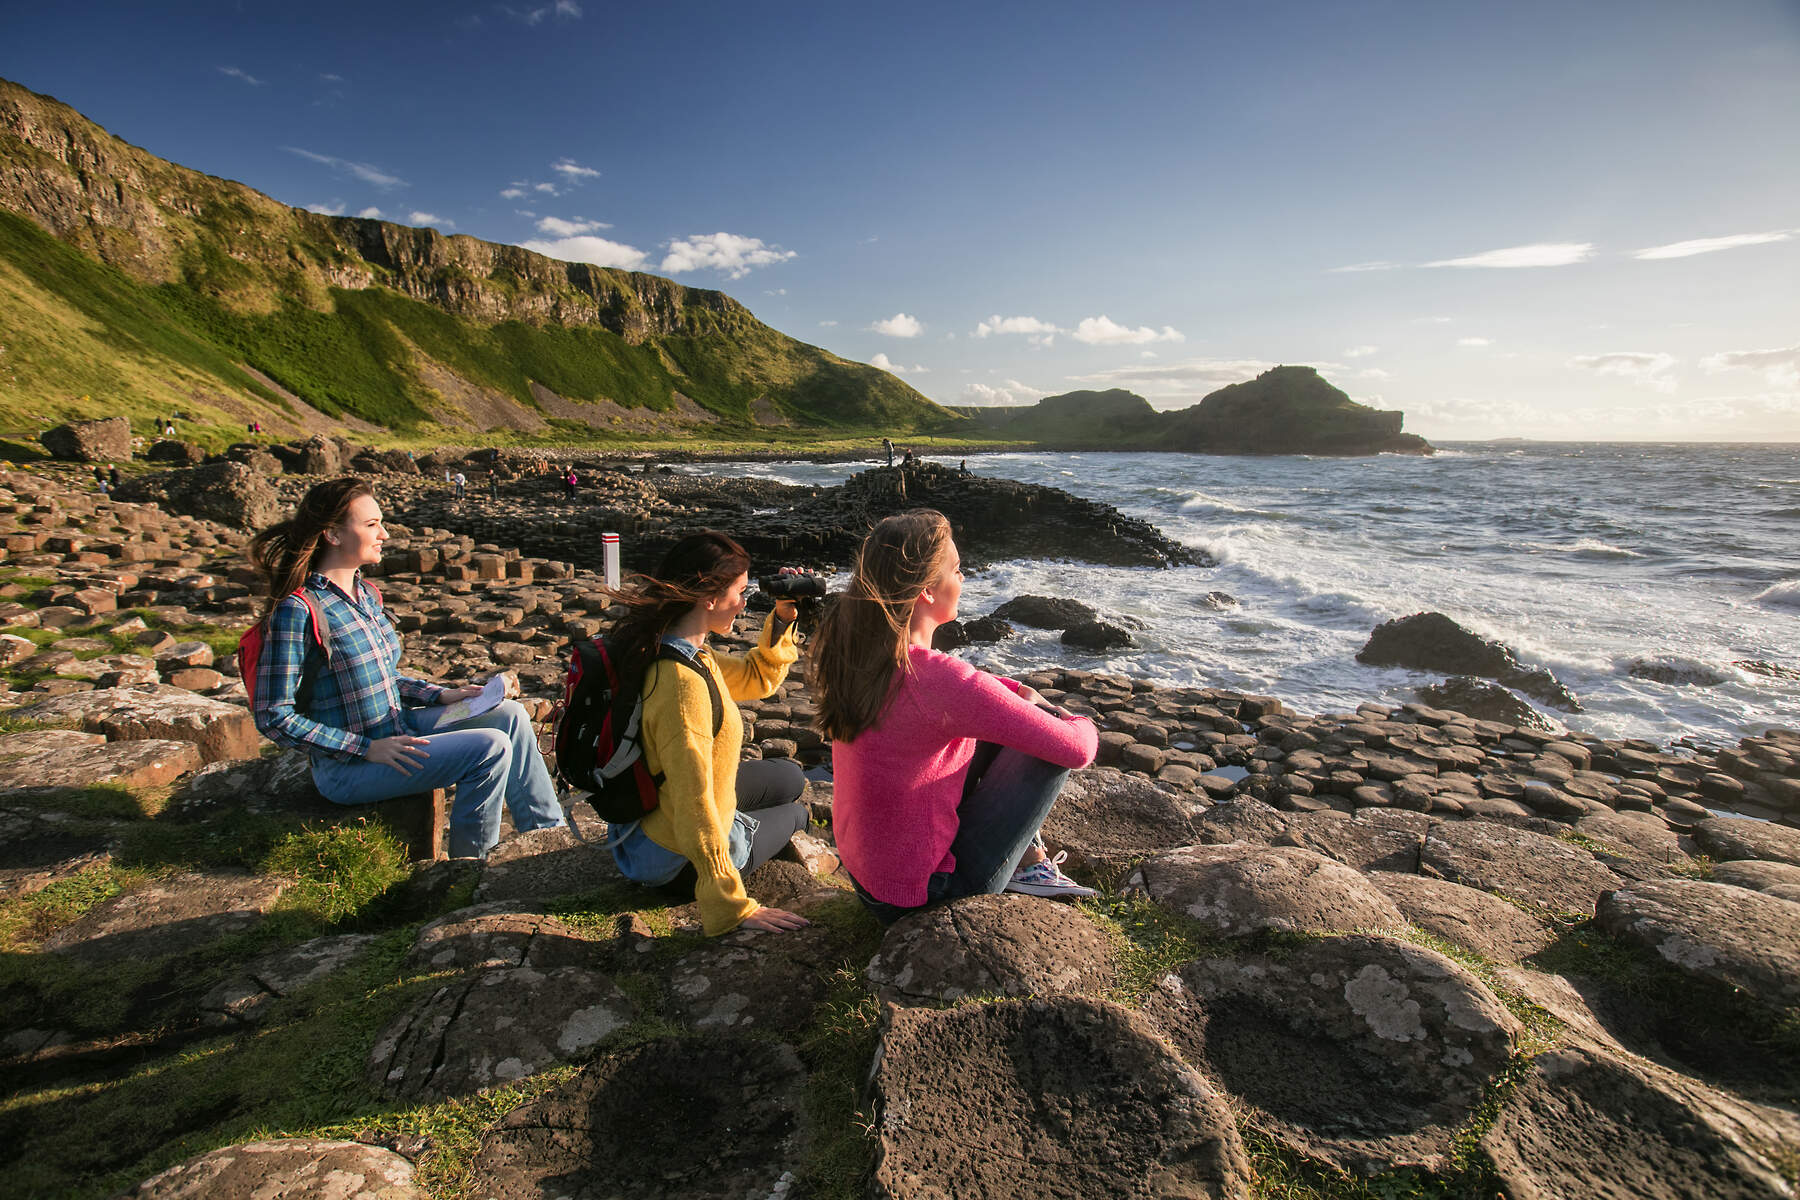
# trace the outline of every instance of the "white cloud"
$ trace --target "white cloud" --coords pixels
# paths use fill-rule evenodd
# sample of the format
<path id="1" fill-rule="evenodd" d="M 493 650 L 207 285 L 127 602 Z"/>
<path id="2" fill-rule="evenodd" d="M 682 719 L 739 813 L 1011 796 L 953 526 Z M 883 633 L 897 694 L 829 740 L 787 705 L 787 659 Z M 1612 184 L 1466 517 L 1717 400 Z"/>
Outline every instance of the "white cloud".
<path id="1" fill-rule="evenodd" d="M 571 180 L 586 180 L 600 177 L 601 172 L 596 169 L 581 166 L 572 159 L 565 157 L 558 160 L 551 165 L 551 169 Z"/>
<path id="2" fill-rule="evenodd" d="M 628 245 L 593 236 L 575 236 L 552 241 L 532 240 L 518 243 L 524 248 L 546 256 L 569 262 L 583 262 L 603 267 L 636 270 L 644 266 L 648 257 L 646 253 Z"/>
<path id="3" fill-rule="evenodd" d="M 918 365 L 908 368 L 892 362 L 884 353 L 877 353 L 870 360 L 870 365 L 897 375 L 920 374 L 929 373 L 929 368 L 922 365 Z"/>
<path id="4" fill-rule="evenodd" d="M 1677 389 L 1678 381 L 1669 373 L 1677 360 L 1665 353 L 1619 352 L 1599 355 L 1577 356 L 1569 360 L 1569 365 L 1591 370 L 1600 375 L 1622 378 L 1659 392 L 1671 393 Z"/>
<path id="5" fill-rule="evenodd" d="M 974 336 L 984 338 L 997 334 L 1053 335 L 1061 331 L 1054 325 L 1031 316 L 1002 317 L 997 314 L 979 323 Z"/>
<path id="6" fill-rule="evenodd" d="M 229 67 L 221 66 L 216 69 L 223 75 L 240 80 L 245 83 L 254 86 L 264 86 L 266 81 L 255 77 L 235 66 Z"/>
<path id="7" fill-rule="evenodd" d="M 819 322 L 819 326 L 823 328 L 830 328 L 835 327 L 840 323 L 835 320 L 824 320 Z"/>
<path id="8" fill-rule="evenodd" d="M 1687 240 L 1638 250 L 1631 256 L 1640 260 L 1656 260 L 1688 257 L 1746 246 L 1787 241 L 1796 231 L 1791 230 L 1772 231 Z"/>
<path id="9" fill-rule="evenodd" d="M 496 5 L 497 10 L 507 16 L 528 26 L 537 26 L 548 17 L 554 16 L 558 19 L 568 20 L 579 19 L 584 13 L 577 0 L 556 0 L 553 4 L 530 8 L 516 9 L 506 5 Z"/>
<path id="10" fill-rule="evenodd" d="M 1715 374 L 1727 371 L 1742 369 L 1758 371 L 1773 385 L 1781 387 L 1800 388 L 1800 345 L 1779 349 L 1726 352 L 1700 359 L 1700 366 L 1709 373 Z"/>
<path id="11" fill-rule="evenodd" d="M 409 222 L 416 226 L 440 226 L 446 229 L 454 229 L 455 222 L 425 211 L 415 210 L 409 214 Z"/>
<path id="12" fill-rule="evenodd" d="M 986 406 L 1021 406 L 1033 404 L 1050 393 L 1019 381 L 1009 379 L 996 386 L 973 382 L 966 384 L 959 398 L 960 403 L 965 405 Z"/>
<path id="13" fill-rule="evenodd" d="M 306 210 L 316 214 L 334 216 L 342 216 L 346 210 L 345 205 L 339 201 L 329 205 L 318 203 L 306 205 Z"/>
<path id="14" fill-rule="evenodd" d="M 577 19 L 583 15 L 583 11 L 576 0 L 556 0 L 554 7 L 555 15 L 562 18 Z"/>
<path id="15" fill-rule="evenodd" d="M 1485 337 L 1473 336 L 1457 338 L 1457 345 L 1461 347 L 1484 347 L 1492 344 L 1491 339 Z"/>
<path id="16" fill-rule="evenodd" d="M 1352 359 L 1370 356 L 1379 352 L 1379 347 L 1371 345 L 1359 345 L 1348 349 L 1344 351 L 1345 356 Z"/>
<path id="17" fill-rule="evenodd" d="M 1389 371 L 1379 368 L 1363 368 L 1357 373 L 1359 378 L 1380 381 L 1390 380 L 1393 376 Z"/>
<path id="18" fill-rule="evenodd" d="M 358 218 L 367 219 L 381 219 L 382 213 L 378 207 L 370 206 L 361 210 L 356 214 Z"/>
<path id="19" fill-rule="evenodd" d="M 1100 345 L 1141 344 L 1164 341 L 1185 342 L 1185 335 L 1166 325 L 1159 331 L 1146 327 L 1133 329 L 1117 324 L 1104 314 L 1097 317 L 1083 318 L 1070 334 L 1075 340 L 1088 344 Z"/>
<path id="20" fill-rule="evenodd" d="M 522 187 L 514 185 L 502 190 L 499 194 L 502 198 L 513 200 L 522 198 L 527 194 Z"/>
<path id="21" fill-rule="evenodd" d="M 1445 267 L 1470 268 L 1520 268 L 1566 266 L 1582 262 L 1593 256 L 1594 243 L 1542 243 L 1493 250 L 1469 256 L 1428 262 L 1422 265 L 1432 268 Z"/>
<path id="22" fill-rule="evenodd" d="M 559 238 L 568 238 L 596 232 L 613 227 L 607 223 L 580 219 L 567 220 L 547 215 L 537 222 L 538 231 Z"/>
<path id="23" fill-rule="evenodd" d="M 355 162 L 290 146 L 282 149 L 306 159 L 329 167 L 335 171 L 349 175 L 382 190 L 408 186 L 406 181 L 370 164 Z"/>
<path id="24" fill-rule="evenodd" d="M 546 182 L 533 184 L 532 189 L 537 192 L 555 196 L 560 194 L 555 184 Z"/>
<path id="25" fill-rule="evenodd" d="M 874 322 L 868 328 L 872 331 L 895 337 L 912 338 L 919 336 L 923 331 L 924 326 L 916 318 L 901 312 L 889 318 Z"/>
<path id="26" fill-rule="evenodd" d="M 755 268 L 785 261 L 797 257 L 796 253 L 765 244 L 761 239 L 720 232 L 671 241 L 659 269 L 668 273 L 678 273 L 703 269 L 717 269 L 732 279 L 742 278 Z"/>
<path id="27" fill-rule="evenodd" d="M 345 82 L 344 76 L 333 73 L 322 73 L 318 76 L 320 80 L 329 83 L 340 84 Z"/>
<path id="28" fill-rule="evenodd" d="M 1400 269 L 1403 264 L 1382 260 L 1378 260 L 1331 268 L 1328 273 L 1351 273 L 1377 271 L 1386 271 Z"/>
<path id="29" fill-rule="evenodd" d="M 1149 350 L 1144 350 L 1139 352 L 1139 356 L 1140 360 L 1148 360 L 1157 359 L 1159 356 L 1157 352 Z"/>

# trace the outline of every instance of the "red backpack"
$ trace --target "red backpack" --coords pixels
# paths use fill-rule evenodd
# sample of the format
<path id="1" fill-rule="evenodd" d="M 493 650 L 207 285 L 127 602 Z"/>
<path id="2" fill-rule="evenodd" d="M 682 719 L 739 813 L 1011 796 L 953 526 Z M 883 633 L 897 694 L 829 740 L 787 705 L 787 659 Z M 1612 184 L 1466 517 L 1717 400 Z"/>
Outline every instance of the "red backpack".
<path id="1" fill-rule="evenodd" d="M 256 711 L 256 679 L 261 656 L 266 642 L 266 622 L 258 621 L 242 635 L 238 644 L 236 661 L 250 709 Z M 326 635 L 327 625 L 321 609 L 309 592 L 303 587 L 290 595 L 298 596 L 308 609 L 314 644 L 319 647 L 324 660 L 328 665 L 330 650 Z M 312 656 L 308 653 L 296 697 L 297 702 L 303 692 L 308 691 L 317 674 L 317 666 Z M 379 608 L 381 604 L 381 592 L 371 583 L 364 579 L 361 584 L 374 596 Z"/>

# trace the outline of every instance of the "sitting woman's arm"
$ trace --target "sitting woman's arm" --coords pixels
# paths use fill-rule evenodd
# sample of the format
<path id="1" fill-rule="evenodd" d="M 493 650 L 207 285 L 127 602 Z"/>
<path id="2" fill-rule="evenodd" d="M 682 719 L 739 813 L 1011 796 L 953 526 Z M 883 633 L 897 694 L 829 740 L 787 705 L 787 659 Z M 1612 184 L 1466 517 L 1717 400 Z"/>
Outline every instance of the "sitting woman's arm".
<path id="1" fill-rule="evenodd" d="M 948 736 L 966 737 L 1013 748 L 1059 766 L 1075 769 L 1092 763 L 1098 747 L 1097 729 L 1086 717 L 1050 713 L 1023 698 L 1008 681 L 986 673 L 953 656 L 932 652 L 913 658 L 922 685 L 914 694 L 930 697 L 938 724 Z"/>
<path id="2" fill-rule="evenodd" d="M 257 703 L 252 716 L 259 731 L 279 746 L 312 749 L 360 758 L 368 755 L 369 739 L 342 728 L 320 723 L 299 712 L 295 703 L 309 654 L 322 657 L 314 673 L 315 682 L 326 669 L 322 651 L 315 645 L 310 627 L 312 618 L 305 602 L 293 595 L 279 602 L 271 617 L 257 671 L 256 689 Z"/>
<path id="3" fill-rule="evenodd" d="M 733 700 L 753 700 L 766 698 L 778 688 L 798 655 L 794 623 L 781 621 L 772 613 L 766 620 L 760 632 L 757 646 L 741 656 L 714 655 L 714 660 Z"/>

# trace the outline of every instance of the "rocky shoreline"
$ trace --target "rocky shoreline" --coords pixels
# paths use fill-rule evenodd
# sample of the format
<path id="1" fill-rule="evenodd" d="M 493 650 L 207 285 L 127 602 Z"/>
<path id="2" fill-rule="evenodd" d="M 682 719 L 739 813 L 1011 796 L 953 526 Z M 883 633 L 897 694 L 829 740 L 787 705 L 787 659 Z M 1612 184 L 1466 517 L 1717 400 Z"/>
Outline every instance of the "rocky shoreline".
<path id="1" fill-rule="evenodd" d="M 360 1173 L 387 1195 L 1005 1195 L 1021 1162 L 1053 1162 L 1067 1195 L 1252 1195 L 1289 1180 L 1319 1195 L 1368 1195 L 1370 1178 L 1427 1195 L 1791 1197 L 1800 1173 L 1800 733 L 1784 729 L 1706 754 L 1483 719 L 1424 703 L 1306 716 L 1269 697 L 1094 674 L 1076 649 L 1025 680 L 1102 727 L 1100 762 L 1074 775 L 1044 834 L 1102 897 L 1075 908 L 1013 895 L 965 901 L 881 931 L 860 912 L 830 850 L 830 784 L 812 785 L 813 836 L 748 881 L 753 895 L 815 916 L 801 934 L 698 938 L 690 910 L 660 906 L 619 878 L 578 801 L 576 827 L 510 838 L 485 864 L 416 862 L 348 911 L 302 921 L 332 869 L 240 848 L 253 819 L 276 846 L 341 847 L 367 830 L 317 798 L 298 756 L 262 752 L 225 654 L 254 609 L 240 528 L 95 494 L 85 476 L 60 467 L 0 473 L 0 916 L 7 936 L 0 1049 L 12 1086 L 0 1143 L 25 1193 L 164 1196 L 275 1186 L 322 1197 L 332 1172 Z M 553 551 L 634 516 L 644 545 L 687 522 L 771 524 L 761 508 L 787 503 L 795 559 L 848 562 L 842 543 L 880 505 L 959 504 L 976 530 L 1022 496 L 918 466 L 868 472 L 843 490 L 717 485 L 629 471 L 597 473 L 570 504 L 550 479 L 509 478 L 503 515 L 414 475 L 382 478 L 383 501 L 402 514 L 379 583 L 418 673 L 459 679 L 511 668 L 540 720 L 561 688 L 560 646 L 602 627 L 594 572 Z M 828 761 L 803 681 L 791 678 L 770 700 L 745 705 L 746 755 Z M 326 1085 L 294 1067 L 237 1077 L 283 1044 L 341 1039 Z M 1111 525 L 1104 513 L 1040 496 L 1020 532 L 991 531 L 992 558 L 1047 519 Z M 237 465 L 244 474 L 289 497 L 313 479 Z M 1129 528 L 1119 540 L 1149 558 L 1156 541 Z"/>

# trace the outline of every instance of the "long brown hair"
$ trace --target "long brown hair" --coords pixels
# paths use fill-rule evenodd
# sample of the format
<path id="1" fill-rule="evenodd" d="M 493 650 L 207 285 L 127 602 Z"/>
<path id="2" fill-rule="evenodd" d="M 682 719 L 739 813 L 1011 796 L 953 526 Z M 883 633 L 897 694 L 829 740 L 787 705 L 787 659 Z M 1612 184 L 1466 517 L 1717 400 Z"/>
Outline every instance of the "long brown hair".
<path id="1" fill-rule="evenodd" d="M 359 477 L 344 477 L 315 485 L 304 495 L 292 517 L 255 534 L 247 554 L 262 578 L 266 594 L 259 620 L 266 621 L 283 598 L 299 590 L 330 547 L 323 540 L 324 532 L 345 522 L 351 502 L 362 496 L 374 496 L 371 486 Z"/>
<path id="2" fill-rule="evenodd" d="M 656 657 L 660 640 L 674 623 L 697 604 L 724 594 L 749 567 L 749 554 L 733 539 L 718 531 L 704 530 L 681 539 L 667 552 L 654 575 L 635 575 L 619 590 L 605 590 L 610 599 L 627 607 L 607 634 L 623 678 L 640 677 Z"/>
<path id="3" fill-rule="evenodd" d="M 875 525 L 860 547 L 849 589 L 830 605 L 813 640 L 811 680 L 817 704 L 819 729 L 833 740 L 848 741 L 875 724 L 885 706 L 897 673 L 909 671 L 908 636 L 914 608 L 922 592 L 941 577 L 953 545 L 951 528 L 946 518 L 936 510 L 918 509 L 885 518 Z"/>

